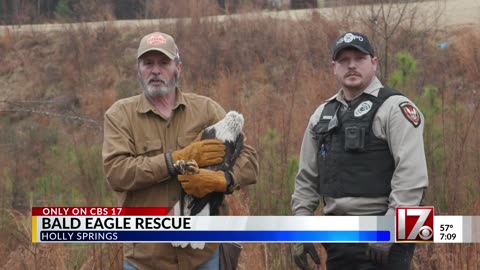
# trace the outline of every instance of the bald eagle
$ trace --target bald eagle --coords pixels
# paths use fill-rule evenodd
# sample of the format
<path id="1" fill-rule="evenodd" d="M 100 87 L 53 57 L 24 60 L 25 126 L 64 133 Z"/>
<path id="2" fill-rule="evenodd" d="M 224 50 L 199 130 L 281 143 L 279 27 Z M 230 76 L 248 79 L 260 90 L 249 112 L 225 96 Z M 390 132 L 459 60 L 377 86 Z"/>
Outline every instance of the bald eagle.
<path id="1" fill-rule="evenodd" d="M 220 164 L 204 168 L 217 171 L 221 170 L 226 172 L 231 171 L 243 147 L 244 137 L 242 132 L 244 121 L 243 115 L 235 111 L 229 111 L 224 118 L 215 124 L 204 129 L 201 140 L 210 139 L 219 139 L 226 145 L 224 161 Z M 209 216 L 218 215 L 220 207 L 224 199 L 225 194 L 221 192 L 213 192 L 208 194 L 202 198 L 197 198 L 191 195 L 186 194 L 182 188 L 180 201 L 175 205 L 173 210 L 175 215 L 200 216 Z M 175 165 L 176 169 L 182 174 L 188 174 L 195 173 L 198 167 L 195 162 L 189 161 L 178 161 Z M 203 248 L 203 243 L 191 243 L 193 248 Z M 185 247 L 188 243 L 175 243 L 172 245 L 177 246 Z"/>

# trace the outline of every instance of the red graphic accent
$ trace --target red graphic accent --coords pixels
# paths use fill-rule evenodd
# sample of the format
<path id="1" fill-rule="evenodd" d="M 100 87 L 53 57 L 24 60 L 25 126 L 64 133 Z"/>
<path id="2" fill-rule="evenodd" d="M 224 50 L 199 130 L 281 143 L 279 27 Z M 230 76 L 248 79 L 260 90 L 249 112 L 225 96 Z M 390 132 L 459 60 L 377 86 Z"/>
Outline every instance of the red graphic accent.
<path id="1" fill-rule="evenodd" d="M 421 119 L 420 114 L 412 104 L 408 102 L 404 102 L 400 104 L 399 105 L 399 106 L 403 114 L 409 122 L 411 122 L 415 128 L 419 126 L 421 122 Z"/>
<path id="2" fill-rule="evenodd" d="M 147 43 L 154 46 L 159 46 L 166 43 L 166 39 L 160 34 L 153 34 L 147 39 Z"/>
<path id="3" fill-rule="evenodd" d="M 128 207 L 124 208 L 118 207 L 32 207 L 32 216 L 166 216 L 170 209 L 166 207 Z"/>
<path id="4" fill-rule="evenodd" d="M 396 237 L 396 242 L 433 242 L 434 238 L 434 207 L 396 207 L 396 214 L 395 218 L 396 226 L 395 231 Z"/>

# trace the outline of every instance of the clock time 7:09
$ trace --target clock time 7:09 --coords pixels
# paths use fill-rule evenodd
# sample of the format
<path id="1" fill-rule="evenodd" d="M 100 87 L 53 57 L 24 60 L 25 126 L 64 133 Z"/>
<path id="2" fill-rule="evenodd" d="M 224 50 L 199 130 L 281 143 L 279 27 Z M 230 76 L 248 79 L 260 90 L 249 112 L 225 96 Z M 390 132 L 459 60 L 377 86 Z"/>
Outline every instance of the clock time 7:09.
<path id="1" fill-rule="evenodd" d="M 441 239 L 439 240 L 455 240 L 456 236 L 456 234 L 454 233 L 440 233 Z"/>

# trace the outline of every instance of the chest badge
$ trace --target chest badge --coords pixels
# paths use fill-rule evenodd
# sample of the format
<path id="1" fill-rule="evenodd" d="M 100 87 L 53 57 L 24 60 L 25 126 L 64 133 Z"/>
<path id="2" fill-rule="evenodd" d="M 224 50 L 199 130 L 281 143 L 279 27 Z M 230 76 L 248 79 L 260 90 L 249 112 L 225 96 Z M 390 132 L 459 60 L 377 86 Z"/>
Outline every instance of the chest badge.
<path id="1" fill-rule="evenodd" d="M 415 128 L 419 126 L 421 122 L 420 114 L 419 113 L 413 105 L 409 102 L 402 102 L 399 106 L 403 114 L 407 120 L 411 123 L 412 123 Z"/>
<path id="2" fill-rule="evenodd" d="M 372 102 L 370 101 L 365 101 L 358 105 L 354 112 L 354 117 L 359 117 L 366 114 L 367 113 L 371 110 L 372 106 Z"/>

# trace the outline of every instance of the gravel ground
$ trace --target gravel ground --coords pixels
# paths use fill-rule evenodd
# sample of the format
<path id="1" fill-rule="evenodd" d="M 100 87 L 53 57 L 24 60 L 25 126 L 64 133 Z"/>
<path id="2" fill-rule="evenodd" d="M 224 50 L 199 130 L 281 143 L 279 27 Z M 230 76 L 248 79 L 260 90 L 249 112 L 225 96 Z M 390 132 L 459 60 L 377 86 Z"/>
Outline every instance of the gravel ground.
<path id="1" fill-rule="evenodd" d="M 418 8 L 418 13 L 423 19 L 435 17 L 441 10 L 441 16 L 438 24 L 440 27 L 451 28 L 466 26 L 471 26 L 480 27 L 480 0 L 442 0 L 438 1 L 430 1 L 408 4 L 412 7 Z M 117 20 L 119 21 L 82 23 L 70 24 L 54 24 L 32 25 L 0 26 L 0 36 L 4 33 L 6 29 L 13 31 L 51 31 L 67 29 L 67 28 L 80 26 L 99 27 L 103 27 L 107 24 L 116 27 L 123 27 L 127 26 L 132 27 L 158 25 L 160 20 Z M 288 11 L 270 11 L 254 13 L 231 15 L 236 18 L 255 18 L 259 16 L 267 16 L 282 19 L 302 19 L 307 18 L 312 14 L 312 10 L 290 10 Z M 345 9 L 355 10 L 352 14 L 361 14 L 370 9 L 370 7 L 360 6 L 354 7 L 324 8 L 316 9 L 323 17 L 330 18 L 338 17 L 338 14 L 342 14 Z M 209 19 L 222 21 L 226 19 L 225 15 L 208 17 Z M 176 23 L 176 19 L 162 19 L 162 22 Z M 187 21 L 190 19 L 182 19 Z"/>

